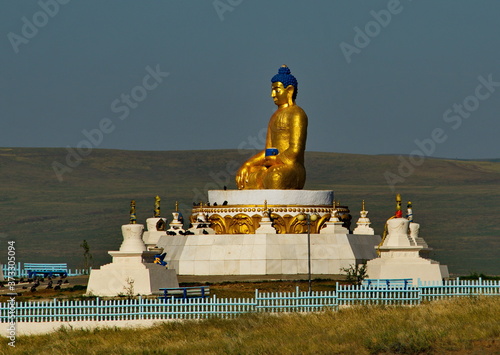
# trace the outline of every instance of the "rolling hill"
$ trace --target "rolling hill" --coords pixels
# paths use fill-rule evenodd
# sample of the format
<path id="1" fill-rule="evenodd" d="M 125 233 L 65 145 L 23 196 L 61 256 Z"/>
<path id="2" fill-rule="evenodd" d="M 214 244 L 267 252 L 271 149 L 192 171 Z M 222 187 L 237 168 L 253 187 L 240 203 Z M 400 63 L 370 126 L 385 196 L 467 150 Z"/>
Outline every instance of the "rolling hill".
<path id="1" fill-rule="evenodd" d="M 150 151 L 94 150 L 79 162 L 70 159 L 73 167 L 63 172 L 59 180 L 53 168 L 54 161 L 59 168 L 65 164 L 69 151 L 61 148 L 2 148 L 0 152 L 0 204 L 2 211 L 0 242 L 6 246 L 6 240 L 16 240 L 16 260 L 23 262 L 67 262 L 72 268 L 83 266 L 83 250 L 80 245 L 84 239 L 90 244 L 94 267 L 111 261 L 108 250 L 118 250 L 122 239 L 119 226 L 128 222 L 130 199 L 136 199 L 138 223 L 145 223 L 145 219 L 152 215 L 155 195 L 162 197 L 162 214 L 169 219 L 177 200 L 184 215 L 188 215 L 193 202 L 206 201 L 206 191 L 210 189 L 235 188 L 234 172 L 252 152 L 233 150 L 187 151 Z M 354 222 L 358 219 L 362 200 L 366 200 L 366 207 L 377 235 L 382 233 L 384 221 L 394 213 L 394 193 L 402 193 L 403 201 L 412 200 L 415 221 L 421 224 L 421 235 L 434 250 L 431 257 L 448 266 L 453 274 L 467 274 L 472 271 L 500 275 L 500 260 L 498 255 L 500 235 L 500 160 L 470 161 L 427 158 L 420 166 L 405 165 L 409 157 L 307 152 L 306 156 L 307 178 L 305 189 L 332 189 L 342 204 L 349 205 Z M 387 179 L 398 182 L 392 190 Z M 0 262 L 6 262 L 6 251 Z"/>

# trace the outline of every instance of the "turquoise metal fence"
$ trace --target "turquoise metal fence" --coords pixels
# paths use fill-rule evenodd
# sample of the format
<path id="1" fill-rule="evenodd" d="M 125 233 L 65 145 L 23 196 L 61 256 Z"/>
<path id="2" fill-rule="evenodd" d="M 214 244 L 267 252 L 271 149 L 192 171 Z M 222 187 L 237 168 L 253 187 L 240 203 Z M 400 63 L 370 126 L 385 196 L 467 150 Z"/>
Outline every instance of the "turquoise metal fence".
<path id="1" fill-rule="evenodd" d="M 12 265 L 2 264 L 2 269 L 5 276 L 9 275 L 9 276 L 13 277 L 22 278 L 20 277 L 27 278 L 28 276 L 28 270 L 22 268 L 21 262 L 17 262 L 19 263 Z M 91 268 L 88 269 L 68 269 L 68 276 L 76 276 L 90 274 Z"/>
<path id="2" fill-rule="evenodd" d="M 253 312 L 255 308 L 255 301 L 251 299 L 218 299 L 214 297 L 207 299 L 170 299 L 166 302 L 163 300 L 142 298 L 113 300 L 103 300 L 99 298 L 81 301 L 57 300 L 42 302 L 18 302 L 15 307 L 15 322 L 90 321 L 117 321 L 151 319 L 165 320 L 170 319 L 204 319 L 216 316 L 226 318 L 231 318 L 243 313 Z M 2 303 L 0 309 L 2 322 L 7 322 L 7 310 Z"/>
<path id="3" fill-rule="evenodd" d="M 477 280 L 460 280 L 460 279 L 444 281 L 440 283 L 434 282 L 419 282 L 418 286 L 421 291 L 422 300 L 432 300 L 456 296 L 500 296 L 500 289 L 499 285 L 500 281 L 494 280 L 483 280 L 480 278 Z"/>
<path id="4" fill-rule="evenodd" d="M 337 285 L 336 289 L 338 305 L 341 306 L 381 304 L 390 305 L 413 305 L 421 303 L 421 297 L 420 288 L 416 287 L 385 287 L 342 285 Z"/>
<path id="5" fill-rule="evenodd" d="M 337 308 L 337 294 L 333 291 L 314 291 L 310 293 L 302 291 L 297 287 L 295 292 L 282 292 L 260 293 L 257 289 L 255 293 L 255 311 L 262 312 L 310 312 L 319 311 L 325 308 Z"/>
<path id="6" fill-rule="evenodd" d="M 152 319 L 203 319 L 213 317 L 232 318 L 244 313 L 259 312 L 313 312 L 328 309 L 336 310 L 338 307 L 362 304 L 419 305 L 422 301 L 440 299 L 447 297 L 466 296 L 500 296 L 500 282 L 483 280 L 469 281 L 456 280 L 443 282 L 438 284 L 420 283 L 415 287 L 400 288 L 394 287 L 373 287 L 342 285 L 337 284 L 336 291 L 314 291 L 310 293 L 297 290 L 293 292 L 284 292 L 262 293 L 256 290 L 254 298 L 219 299 L 215 295 L 209 298 L 177 299 L 172 298 L 167 300 L 138 298 L 132 299 L 104 300 L 99 298 L 78 301 L 72 300 L 55 300 L 44 302 L 17 302 L 13 304 L 9 302 L 0 303 L 0 322 L 5 323 L 10 322 L 14 317 L 16 322 L 88 321 L 110 321 Z"/>

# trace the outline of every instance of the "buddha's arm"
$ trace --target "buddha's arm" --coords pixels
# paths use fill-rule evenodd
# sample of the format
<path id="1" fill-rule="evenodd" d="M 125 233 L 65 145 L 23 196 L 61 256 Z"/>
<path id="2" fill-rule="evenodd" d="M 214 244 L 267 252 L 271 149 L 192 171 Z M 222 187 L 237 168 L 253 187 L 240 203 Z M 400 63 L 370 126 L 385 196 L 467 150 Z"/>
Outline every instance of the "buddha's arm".
<path id="1" fill-rule="evenodd" d="M 302 161 L 305 148 L 307 133 L 307 126 L 308 120 L 306 114 L 301 110 L 297 111 L 299 112 L 294 112 L 289 122 L 289 144 L 287 149 L 279 154 L 279 158 L 284 164 L 289 165 L 296 163 L 300 159 L 301 163 Z"/>
<path id="2" fill-rule="evenodd" d="M 262 166 L 265 160 L 265 150 L 263 150 L 253 156 L 246 161 L 243 166 Z"/>
<path id="3" fill-rule="evenodd" d="M 242 189 L 246 187 L 247 180 L 249 176 L 255 169 L 255 167 L 259 167 L 262 166 L 265 160 L 265 151 L 261 151 L 250 158 L 240 167 L 236 174 L 236 181 L 238 189 Z"/>
<path id="4" fill-rule="evenodd" d="M 266 137 L 265 149 L 256 154 L 247 160 L 242 167 L 247 166 L 249 167 L 254 166 L 263 166 L 266 160 L 265 151 L 266 148 L 272 148 L 271 135 L 271 130 L 268 124 L 268 127 Z"/>

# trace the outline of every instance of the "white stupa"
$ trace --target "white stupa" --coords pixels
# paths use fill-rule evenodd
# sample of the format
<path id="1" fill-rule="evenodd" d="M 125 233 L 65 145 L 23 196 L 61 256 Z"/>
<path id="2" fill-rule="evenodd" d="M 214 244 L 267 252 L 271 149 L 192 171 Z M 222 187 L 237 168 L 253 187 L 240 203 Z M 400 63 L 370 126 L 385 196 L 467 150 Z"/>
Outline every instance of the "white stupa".
<path id="1" fill-rule="evenodd" d="M 369 279 L 392 279 L 411 278 L 416 285 L 419 281 L 432 281 L 439 282 L 449 277 L 448 269 L 446 265 L 441 265 L 436 261 L 421 257 L 420 252 L 425 248 L 422 244 L 423 239 L 420 240 L 420 246 L 417 241 L 419 224 L 411 222 L 406 218 L 392 218 L 387 221 L 387 229 L 388 233 L 383 242 L 378 248 L 380 256 L 367 262 L 367 274 Z M 412 213 L 408 213 L 408 217 L 413 218 Z"/>
<path id="2" fill-rule="evenodd" d="M 360 217 L 358 221 L 357 222 L 357 226 L 353 231 L 354 235 L 355 234 L 374 235 L 374 229 L 370 227 L 371 222 L 369 218 L 367 217 L 368 213 L 369 212 L 365 210 L 365 202 L 363 199 L 362 204 L 362 209 L 360 212 Z"/>
<path id="3" fill-rule="evenodd" d="M 123 241 L 120 247 L 119 251 L 111 251 L 107 252 L 113 257 L 112 263 L 104 265 L 99 269 L 92 269 L 89 279 L 87 290 L 87 294 L 99 296 L 138 295 L 150 295 L 154 293 L 159 293 L 159 288 L 174 287 L 178 287 L 178 282 L 176 273 L 174 269 L 167 269 L 163 266 L 159 264 L 153 263 L 154 255 L 159 251 L 147 251 L 146 246 L 142 238 L 144 226 L 141 224 L 135 224 L 135 203 L 133 200 L 133 205 L 131 209 L 131 223 L 122 226 Z"/>

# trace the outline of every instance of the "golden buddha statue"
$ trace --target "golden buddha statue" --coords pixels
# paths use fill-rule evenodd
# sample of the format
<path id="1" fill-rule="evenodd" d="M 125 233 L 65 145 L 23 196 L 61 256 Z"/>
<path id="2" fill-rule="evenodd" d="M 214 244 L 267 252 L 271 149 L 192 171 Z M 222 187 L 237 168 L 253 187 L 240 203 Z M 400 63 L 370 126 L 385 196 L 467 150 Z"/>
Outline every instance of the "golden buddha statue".
<path id="1" fill-rule="evenodd" d="M 268 125 L 265 149 L 250 158 L 241 166 L 236 175 L 236 181 L 238 189 L 302 189 L 305 183 L 306 173 L 304 165 L 304 155 L 306 142 L 308 118 L 305 112 L 295 102 L 298 87 L 296 78 L 290 74 L 290 69 L 284 64 L 272 79 L 271 96 L 278 107 L 271 117 Z"/>

